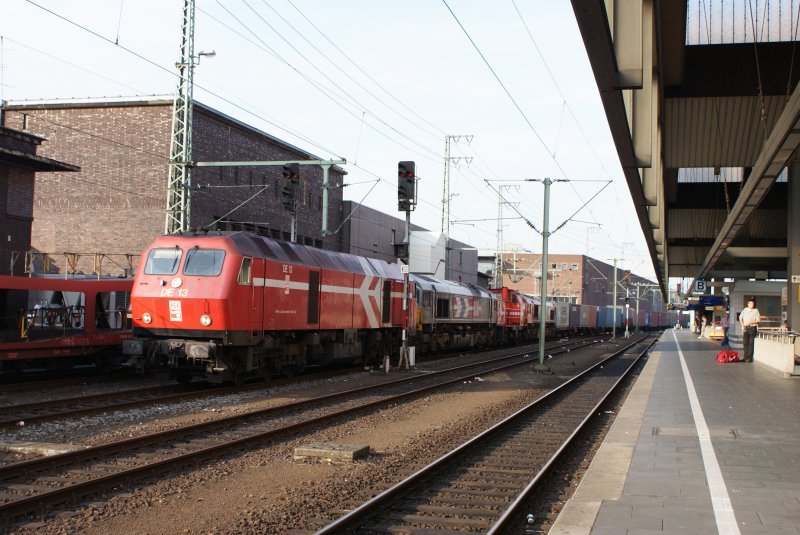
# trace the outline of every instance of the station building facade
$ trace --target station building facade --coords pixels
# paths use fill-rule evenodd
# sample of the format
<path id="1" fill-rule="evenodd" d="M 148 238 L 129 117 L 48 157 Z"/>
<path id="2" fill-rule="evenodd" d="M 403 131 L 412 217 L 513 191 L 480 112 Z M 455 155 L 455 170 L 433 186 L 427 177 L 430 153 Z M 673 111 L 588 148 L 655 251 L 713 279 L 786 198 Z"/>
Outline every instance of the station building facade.
<path id="1" fill-rule="evenodd" d="M 164 231 L 173 99 L 169 96 L 144 97 L 77 99 L 8 102 L 3 105 L 3 125 L 49 141 L 40 151 L 48 158 L 70 162 L 80 167 L 79 173 L 62 170 L 38 176 L 33 203 L 30 248 L 49 254 L 54 270 L 114 273 L 134 268 L 142 249 Z M 281 166 L 257 167 L 195 167 L 192 172 L 190 227 L 229 230 L 248 230 L 279 239 L 290 239 L 290 216 L 283 206 L 283 179 Z M 307 160 L 320 158 L 196 101 L 193 110 L 193 159 L 197 161 L 264 161 Z M 327 249 L 344 250 L 340 237 L 322 236 L 322 169 L 317 166 L 302 166 L 297 217 L 298 242 Z M 336 228 L 341 224 L 343 169 L 333 166 L 329 175 L 329 227 Z M 71 252 L 75 267 L 68 266 L 64 252 Z"/>

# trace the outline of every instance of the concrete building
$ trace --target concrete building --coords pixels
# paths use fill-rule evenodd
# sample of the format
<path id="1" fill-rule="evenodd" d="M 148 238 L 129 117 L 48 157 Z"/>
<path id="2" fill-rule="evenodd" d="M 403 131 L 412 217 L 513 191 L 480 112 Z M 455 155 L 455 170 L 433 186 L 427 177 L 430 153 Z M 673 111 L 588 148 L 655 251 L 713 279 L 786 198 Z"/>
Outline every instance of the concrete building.
<path id="1" fill-rule="evenodd" d="M 80 171 L 79 167 L 37 154 L 37 149 L 46 138 L 10 128 L 0 127 L 0 208 L 0 275 L 14 274 L 19 275 L 25 272 L 26 265 L 36 258 L 41 260 L 41 256 L 31 252 L 31 229 L 34 218 L 34 192 L 36 188 L 36 173 L 53 173 L 66 174 Z"/>
<path id="2" fill-rule="evenodd" d="M 112 274 L 133 266 L 144 247 L 164 230 L 173 99 L 169 96 L 8 102 L 3 106 L 3 125 L 49 139 L 42 152 L 48 157 L 79 164 L 80 172 L 55 172 L 39 180 L 34 200 L 31 247 L 42 252 L 75 252 L 79 269 L 89 273 L 97 268 L 94 253 L 102 253 L 105 260 L 101 270 Z M 280 167 L 220 167 L 192 169 L 191 228 L 248 229 L 283 240 L 290 237 L 290 219 L 282 204 L 283 179 Z M 193 161 L 246 161 L 320 159 L 313 155 L 209 107 L 195 101 L 193 119 Z M 339 251 L 341 239 L 321 236 L 322 190 L 322 171 L 320 167 L 302 166 L 298 214 L 298 242 Z M 340 167 L 330 168 L 329 227 L 335 229 L 341 224 L 342 180 L 345 173 Z M 61 272 L 66 267 L 62 256 L 53 257 L 53 268 Z"/>

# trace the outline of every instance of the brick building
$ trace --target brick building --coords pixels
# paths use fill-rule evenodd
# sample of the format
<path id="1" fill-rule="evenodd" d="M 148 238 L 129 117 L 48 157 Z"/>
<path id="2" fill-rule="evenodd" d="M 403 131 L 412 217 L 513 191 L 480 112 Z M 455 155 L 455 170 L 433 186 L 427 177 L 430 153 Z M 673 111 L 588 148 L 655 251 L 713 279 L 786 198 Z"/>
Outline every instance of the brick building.
<path id="1" fill-rule="evenodd" d="M 547 293 L 551 300 L 603 306 L 611 305 L 613 301 L 613 291 L 614 269 L 612 265 L 584 255 L 560 254 L 548 254 Z M 541 291 L 541 253 L 513 252 L 502 252 L 504 286 L 518 289 L 524 293 L 538 296 Z M 664 305 L 660 291 L 652 281 L 618 268 L 617 273 L 617 299 L 619 305 L 624 305 L 627 293 L 631 307 L 635 307 L 638 292 L 640 310 L 664 310 Z"/>
<path id="2" fill-rule="evenodd" d="M 20 129 L 49 139 L 43 151 L 46 156 L 80 165 L 79 173 L 55 172 L 39 179 L 34 201 L 31 247 L 53 254 L 53 267 L 60 272 L 65 266 L 64 251 L 79 254 L 78 269 L 86 272 L 97 271 L 99 257 L 103 273 L 115 273 L 135 265 L 142 250 L 153 238 L 164 233 L 173 97 L 170 96 L 8 102 L 3 106 L 3 126 Z M 192 169 L 191 228 L 248 229 L 280 239 L 289 239 L 290 219 L 282 204 L 283 180 L 280 167 L 218 167 Z M 193 116 L 193 160 L 198 161 L 308 160 L 317 157 L 196 101 Z M 341 249 L 340 238 L 321 236 L 322 168 L 305 166 L 301 170 L 300 200 L 297 215 L 298 242 L 331 249 Z M 338 228 L 342 216 L 342 180 L 345 173 L 340 167 L 330 168 L 329 228 Z"/>
<path id="3" fill-rule="evenodd" d="M 35 173 L 56 172 L 63 174 L 78 172 L 79 167 L 46 157 L 37 154 L 37 149 L 46 138 L 0 126 L 0 275 L 12 274 L 12 264 L 16 265 L 13 274 L 21 274 L 27 261 L 35 257 L 27 254 L 31 252 L 31 230 L 34 214 Z"/>

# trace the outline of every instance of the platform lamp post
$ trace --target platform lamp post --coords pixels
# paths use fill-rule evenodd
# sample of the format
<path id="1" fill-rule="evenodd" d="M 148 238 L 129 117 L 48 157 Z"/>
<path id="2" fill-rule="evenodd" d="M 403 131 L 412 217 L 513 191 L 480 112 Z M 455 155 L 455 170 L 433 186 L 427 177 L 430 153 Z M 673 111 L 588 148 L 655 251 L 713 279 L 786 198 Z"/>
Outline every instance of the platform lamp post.
<path id="1" fill-rule="evenodd" d="M 401 264 L 403 275 L 402 324 L 402 342 L 400 358 L 398 366 L 408 370 L 410 365 L 408 338 L 409 338 L 409 316 L 408 297 L 410 262 L 410 213 L 417 205 L 416 186 L 415 161 L 400 161 L 398 165 L 398 211 L 405 211 L 405 232 L 402 258 L 406 262 Z"/>

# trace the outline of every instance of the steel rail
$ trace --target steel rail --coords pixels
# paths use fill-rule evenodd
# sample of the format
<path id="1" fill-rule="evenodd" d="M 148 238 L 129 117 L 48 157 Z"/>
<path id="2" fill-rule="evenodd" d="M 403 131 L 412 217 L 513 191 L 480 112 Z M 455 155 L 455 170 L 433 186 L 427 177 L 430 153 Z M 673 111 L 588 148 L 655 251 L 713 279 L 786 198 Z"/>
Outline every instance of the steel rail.
<path id="1" fill-rule="evenodd" d="M 273 380 L 266 384 L 262 383 L 220 387 L 199 383 L 188 385 L 167 385 L 89 395 L 55 399 L 25 404 L 10 405 L 0 408 L 0 427 L 15 427 L 21 420 L 27 425 L 32 423 L 100 412 L 116 411 L 156 403 L 165 403 L 188 399 L 224 395 L 270 388 L 282 384 L 313 380 L 318 378 L 350 373 L 351 370 L 305 374 L 300 378 Z M 550 350 L 581 342 L 580 341 L 550 346 Z M 135 398 L 122 401 L 117 401 L 124 397 Z M 158 395 L 159 390 L 167 393 L 163 395 Z"/>
<path id="2" fill-rule="evenodd" d="M 542 482 L 543 478 L 580 433 L 597 414 L 600 408 L 617 389 L 627 377 L 632 369 L 651 348 L 658 341 L 655 337 L 631 364 L 603 397 L 591 410 L 580 424 L 540 470 L 535 475 L 509 506 L 493 526 L 487 531 L 487 535 L 496 535 L 508 527 L 509 520 L 518 513 L 521 506 L 531 494 Z"/>
<path id="3" fill-rule="evenodd" d="M 353 413 L 370 409 L 462 382 L 474 376 L 474 371 L 468 374 L 370 402 L 239 438 L 127 469 L 13 501 L 0 504 L 0 519 L 10 519 L 34 512 L 43 507 L 49 507 L 101 491 L 107 488 L 127 484 L 151 473 L 193 464 L 200 460 L 228 451 L 339 418 Z M 331 394 L 183 427 L 97 446 L 40 459 L 34 459 L 0 467 L 0 480 L 6 480 L 39 472 L 65 467 L 86 461 L 98 462 L 105 457 L 121 452 L 130 452 L 178 438 L 186 442 L 188 433 L 211 431 L 240 423 L 246 420 L 270 415 L 280 411 L 289 411 L 302 406 L 311 405 L 407 383 L 426 380 L 436 376 L 480 367 L 484 362 L 459 366 L 421 376 L 403 378 L 379 384 Z M 487 361 L 492 362 L 514 359 L 518 360 L 478 372 L 483 374 L 496 372 L 517 366 L 529 364 L 532 360 L 524 357 L 524 352 Z M 574 345 L 566 344 L 551 353 L 560 354 L 605 340 L 599 339 Z"/>
<path id="4" fill-rule="evenodd" d="M 367 517 L 386 507 L 387 503 L 398 498 L 406 493 L 409 489 L 430 477 L 439 469 L 459 456 L 470 450 L 475 446 L 534 410 L 538 409 L 544 403 L 561 394 L 564 390 L 581 381 L 599 367 L 623 354 L 636 345 L 641 343 L 641 339 L 625 347 L 566 381 L 523 408 L 516 412 L 412 474 L 402 481 L 380 493 L 343 516 L 315 532 L 315 535 L 328 535 L 341 533 L 345 530 L 360 526 L 363 520 Z M 558 450 L 563 451 L 563 447 Z M 552 462 L 547 463 L 551 466 Z"/>

